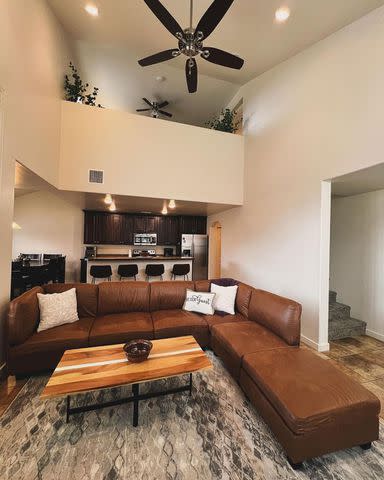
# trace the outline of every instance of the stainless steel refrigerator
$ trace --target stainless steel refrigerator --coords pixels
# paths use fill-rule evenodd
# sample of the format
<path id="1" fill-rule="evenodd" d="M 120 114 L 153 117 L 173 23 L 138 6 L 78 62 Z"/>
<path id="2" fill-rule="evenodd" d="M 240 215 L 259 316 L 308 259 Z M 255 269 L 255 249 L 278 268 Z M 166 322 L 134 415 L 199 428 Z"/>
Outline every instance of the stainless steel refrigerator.
<path id="1" fill-rule="evenodd" d="M 203 280 L 208 278 L 208 235 L 201 235 L 183 234 L 181 241 L 181 250 L 182 256 L 189 256 L 194 257 L 192 264 L 192 280 Z"/>

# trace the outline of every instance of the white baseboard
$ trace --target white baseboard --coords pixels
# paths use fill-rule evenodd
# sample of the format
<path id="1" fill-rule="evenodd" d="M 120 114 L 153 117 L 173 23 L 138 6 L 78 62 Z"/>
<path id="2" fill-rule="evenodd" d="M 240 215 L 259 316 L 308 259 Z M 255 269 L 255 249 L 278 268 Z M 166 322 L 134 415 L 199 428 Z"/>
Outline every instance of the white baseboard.
<path id="1" fill-rule="evenodd" d="M 310 347 L 320 352 L 330 351 L 330 347 L 329 343 L 326 343 L 320 344 L 314 341 L 303 335 L 301 335 L 301 341 Z"/>
<path id="2" fill-rule="evenodd" d="M 366 331 L 366 335 L 374 338 L 384 342 L 384 335 L 367 329 Z"/>

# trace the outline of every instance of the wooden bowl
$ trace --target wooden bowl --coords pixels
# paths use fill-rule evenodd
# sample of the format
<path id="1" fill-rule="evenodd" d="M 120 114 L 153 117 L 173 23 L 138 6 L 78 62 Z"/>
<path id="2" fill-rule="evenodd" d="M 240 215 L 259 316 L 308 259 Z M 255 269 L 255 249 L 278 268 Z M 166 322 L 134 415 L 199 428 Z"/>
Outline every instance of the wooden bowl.
<path id="1" fill-rule="evenodd" d="M 136 340 L 132 340 L 124 345 L 123 349 L 125 352 L 128 360 L 133 363 L 139 363 L 145 361 L 148 357 L 153 345 L 149 340 L 141 339 Z"/>

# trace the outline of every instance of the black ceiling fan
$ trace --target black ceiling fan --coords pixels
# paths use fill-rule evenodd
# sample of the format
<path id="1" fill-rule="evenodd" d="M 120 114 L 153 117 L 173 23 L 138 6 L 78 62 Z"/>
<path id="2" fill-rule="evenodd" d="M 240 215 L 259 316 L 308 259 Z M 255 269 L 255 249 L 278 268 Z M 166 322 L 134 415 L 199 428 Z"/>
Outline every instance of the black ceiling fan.
<path id="1" fill-rule="evenodd" d="M 193 27 L 193 0 L 190 0 L 190 23 L 189 27 L 183 30 L 179 24 L 162 4 L 159 0 L 144 0 L 147 5 L 169 32 L 177 38 L 178 42 L 178 48 L 166 50 L 142 59 L 137 62 L 144 67 L 172 59 L 182 54 L 187 55 L 186 66 L 186 77 L 189 94 L 197 91 L 198 75 L 197 63 L 194 57 L 199 54 L 204 59 L 212 63 L 235 69 L 241 69 L 245 61 L 237 56 L 219 49 L 211 47 L 206 47 L 202 44 L 214 30 L 220 22 L 232 4 L 234 0 L 214 0 L 200 20 L 195 29 Z"/>
<path id="2" fill-rule="evenodd" d="M 169 105 L 169 101 L 164 101 L 160 103 L 156 102 L 151 102 L 147 99 L 143 97 L 143 101 L 151 108 L 139 109 L 135 110 L 138 112 L 144 112 L 151 111 L 150 115 L 154 118 L 159 118 L 160 114 L 166 116 L 170 118 L 172 117 L 172 114 L 163 110 L 162 109 L 168 105 Z"/>

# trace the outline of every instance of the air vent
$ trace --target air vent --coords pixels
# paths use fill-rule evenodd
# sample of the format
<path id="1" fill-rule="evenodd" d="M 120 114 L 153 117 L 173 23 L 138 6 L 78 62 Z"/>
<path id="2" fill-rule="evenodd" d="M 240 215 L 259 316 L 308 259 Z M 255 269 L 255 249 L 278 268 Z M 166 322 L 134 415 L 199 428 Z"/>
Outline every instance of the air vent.
<path id="1" fill-rule="evenodd" d="M 91 170 L 93 169 L 89 170 L 89 183 L 93 183 L 102 184 L 104 183 L 104 171 L 100 170 Z"/>

